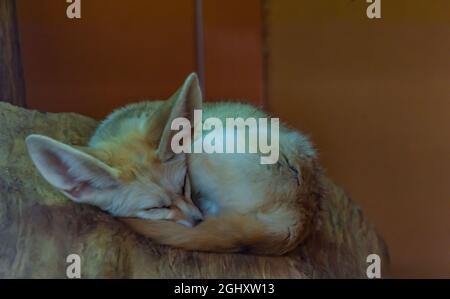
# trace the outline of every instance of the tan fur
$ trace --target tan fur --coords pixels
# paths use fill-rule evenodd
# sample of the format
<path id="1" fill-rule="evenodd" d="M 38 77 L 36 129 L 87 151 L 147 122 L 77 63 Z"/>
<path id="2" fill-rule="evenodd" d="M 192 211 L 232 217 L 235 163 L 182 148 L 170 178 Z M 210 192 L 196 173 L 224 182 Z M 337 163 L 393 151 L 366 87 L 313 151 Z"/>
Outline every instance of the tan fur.
<path id="1" fill-rule="evenodd" d="M 174 223 L 149 221 L 133 218 L 121 218 L 120 220 L 125 223 L 138 233 L 149 237 L 159 243 L 190 250 L 217 252 L 242 252 L 267 255 L 282 255 L 294 249 L 309 235 L 321 208 L 325 186 L 321 183 L 322 172 L 316 161 L 311 161 L 302 165 L 302 177 L 303 187 L 298 190 L 294 198 L 279 198 L 276 193 L 268 193 L 273 200 L 260 207 L 260 213 L 270 215 L 278 205 L 289 207 L 293 210 L 297 217 L 297 222 L 287 228 L 284 233 L 276 232 L 266 223 L 259 220 L 251 214 L 228 214 L 221 216 L 207 218 L 204 222 L 193 228 L 187 228 Z M 283 213 L 277 220 L 282 224 L 283 217 L 289 219 L 289 215 Z"/>
<path id="2" fill-rule="evenodd" d="M 196 193 L 203 191 L 203 182 L 205 175 L 215 180 L 209 187 L 216 188 L 221 196 L 213 199 L 226 207 L 221 215 L 208 215 L 206 221 L 193 228 L 187 228 L 174 223 L 148 221 L 136 219 L 128 219 L 124 221 L 138 232 L 160 243 L 191 250 L 223 252 L 238 252 L 243 251 L 262 254 L 283 254 L 297 246 L 306 236 L 319 200 L 316 195 L 318 191 L 307 190 L 309 181 L 304 180 L 305 173 L 312 172 L 306 168 L 310 167 L 314 156 L 312 148 L 304 137 L 283 127 L 282 150 L 303 178 L 301 187 L 295 184 L 289 171 L 285 161 L 271 166 L 260 166 L 251 161 L 248 166 L 253 168 L 251 176 L 242 177 L 240 169 L 233 164 L 233 160 L 239 161 L 248 157 L 241 158 L 237 155 L 211 156 L 191 154 L 188 158 L 189 174 L 193 184 L 193 199 L 201 205 L 202 197 Z M 225 103 L 203 105 L 204 117 L 217 117 L 223 119 L 227 117 L 268 117 L 264 113 L 248 105 Z M 259 192 L 250 192 L 256 196 L 260 194 L 261 198 L 244 198 L 230 199 L 225 197 L 234 193 L 231 189 L 242 187 L 234 184 L 238 181 L 245 182 L 243 187 L 249 191 L 257 187 Z M 134 104 L 124 111 L 130 115 L 141 115 L 149 107 L 150 103 Z M 116 117 L 110 117 L 104 127 L 115 125 L 121 114 L 116 114 Z M 160 111 L 167 108 L 155 107 L 153 111 Z M 155 122 L 168 120 L 159 118 Z M 160 124 L 151 125 L 160 128 Z M 297 138 L 292 140 L 290 134 Z M 217 158 L 222 161 L 216 164 Z M 102 135 L 108 135 L 103 130 Z M 249 200 L 253 203 L 246 204 Z"/>
<path id="3" fill-rule="evenodd" d="M 256 118 L 269 118 L 266 114 L 252 106 L 234 103 L 203 104 L 197 77 L 191 74 L 181 88 L 167 101 L 146 102 L 130 105 L 111 114 L 99 127 L 89 143 L 89 149 L 85 151 L 109 166 L 116 175 L 117 187 L 109 192 L 98 190 L 94 196 L 83 198 L 83 190 L 91 187 L 89 182 L 77 187 L 70 194 L 79 195 L 85 203 L 95 204 L 117 216 L 144 218 L 150 221 L 129 219 L 123 220 L 140 233 L 163 244 L 191 250 L 223 252 L 245 252 L 280 255 L 292 250 L 307 236 L 320 200 L 318 179 L 314 178 L 315 153 L 306 137 L 281 125 L 280 130 L 280 161 L 275 164 L 263 165 L 259 163 L 260 154 L 199 154 L 175 155 L 179 162 L 171 162 L 174 156 L 170 148 L 170 140 L 174 133 L 170 128 L 171 121 L 177 117 L 187 117 L 192 120 L 194 109 L 203 109 L 203 118 L 214 117 L 225 121 L 227 117 Z M 192 216 L 197 215 L 190 194 L 196 206 L 200 207 L 207 220 L 192 229 L 173 222 L 154 220 L 193 221 Z M 192 192 L 182 200 L 180 190 L 171 181 L 184 175 L 188 168 L 187 178 L 192 186 Z M 137 197 L 143 189 L 148 188 L 148 198 Z M 160 209 L 161 205 L 171 206 L 169 214 Z M 159 203 L 161 195 L 172 203 Z M 139 187 L 141 191 L 137 192 L 136 182 L 144 182 Z M 49 171 L 41 166 L 40 171 Z M 149 201 L 141 205 L 140 200 Z"/>

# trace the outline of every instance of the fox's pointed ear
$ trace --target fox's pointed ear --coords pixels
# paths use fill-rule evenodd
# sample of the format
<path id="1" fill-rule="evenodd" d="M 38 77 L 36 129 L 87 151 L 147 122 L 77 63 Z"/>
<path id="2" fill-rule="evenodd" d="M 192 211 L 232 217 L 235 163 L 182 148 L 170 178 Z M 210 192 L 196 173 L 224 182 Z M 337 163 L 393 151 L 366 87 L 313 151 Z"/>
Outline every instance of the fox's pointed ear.
<path id="1" fill-rule="evenodd" d="M 176 130 L 172 130 L 171 126 L 173 121 L 177 118 L 185 118 L 190 122 L 191 126 L 190 134 L 193 135 L 193 129 L 199 127 L 194 122 L 194 110 L 202 110 L 202 94 L 197 74 L 191 73 L 187 78 L 181 87 L 170 99 L 167 104 L 170 111 L 162 133 L 158 149 L 158 157 L 163 161 L 170 159 L 174 154 L 171 148 L 171 142 L 172 138 L 177 132 Z M 196 121 L 201 122 L 201 119 Z"/>
<path id="2" fill-rule="evenodd" d="M 118 171 L 92 156 L 76 148 L 57 141 L 45 136 L 39 135 L 31 135 L 26 138 L 27 147 L 32 160 L 41 174 L 48 182 L 74 201 L 95 204 L 95 197 L 102 191 L 118 186 Z"/>

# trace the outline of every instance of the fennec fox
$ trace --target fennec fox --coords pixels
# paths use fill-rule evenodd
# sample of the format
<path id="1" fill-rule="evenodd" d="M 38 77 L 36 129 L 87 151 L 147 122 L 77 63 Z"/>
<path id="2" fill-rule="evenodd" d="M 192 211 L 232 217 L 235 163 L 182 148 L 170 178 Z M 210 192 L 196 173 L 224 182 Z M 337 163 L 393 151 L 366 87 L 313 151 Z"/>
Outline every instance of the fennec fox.
<path id="1" fill-rule="evenodd" d="M 261 153 L 174 153 L 170 142 L 177 132 L 171 129 L 172 120 L 181 117 L 194 121 L 194 110 L 203 110 L 203 120 L 213 117 L 223 120 L 227 118 L 268 118 L 266 114 L 252 106 L 236 103 L 202 103 L 202 96 L 196 74 L 191 74 L 177 92 L 166 101 L 155 101 L 132 104 L 114 112 L 102 122 L 86 147 L 70 146 L 41 135 L 30 135 L 26 140 L 31 157 L 40 172 L 47 181 L 75 202 L 93 204 L 119 218 L 137 232 L 163 244 L 190 250 L 221 252 L 245 252 L 257 254 L 280 255 L 292 250 L 306 237 L 319 205 L 320 183 L 315 153 L 309 141 L 304 136 L 281 125 L 279 129 L 279 158 L 276 164 L 260 164 Z"/>

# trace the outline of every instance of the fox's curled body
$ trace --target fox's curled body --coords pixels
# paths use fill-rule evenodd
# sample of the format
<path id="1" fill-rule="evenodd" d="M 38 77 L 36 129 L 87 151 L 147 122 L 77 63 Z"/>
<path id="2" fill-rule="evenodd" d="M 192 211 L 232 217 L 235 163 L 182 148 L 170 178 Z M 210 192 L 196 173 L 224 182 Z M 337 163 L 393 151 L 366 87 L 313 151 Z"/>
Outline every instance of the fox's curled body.
<path id="1" fill-rule="evenodd" d="M 255 154 L 222 154 L 192 153 L 187 158 L 193 200 L 199 206 L 206 217 L 205 221 L 192 229 L 172 222 L 149 223 L 138 220 L 127 220 L 137 231 L 167 244 L 190 249 L 220 251 L 249 251 L 265 253 L 283 253 L 291 249 L 301 241 L 314 211 L 307 211 L 314 206 L 314 194 L 305 194 L 302 190 L 305 186 L 305 178 L 301 175 L 312 171 L 314 153 L 307 140 L 297 133 L 280 128 L 280 156 L 284 158 L 276 164 L 263 165 L 259 163 L 259 156 Z M 151 119 L 163 103 L 154 101 L 130 105 L 112 114 L 99 128 L 91 140 L 90 146 L 99 149 L 111 146 L 122 146 L 121 140 L 128 141 L 128 137 L 134 132 L 145 126 L 146 120 Z M 203 118 L 214 117 L 225 120 L 226 117 L 258 118 L 267 116 L 252 106 L 236 103 L 203 104 Z"/>
<path id="2" fill-rule="evenodd" d="M 94 192 L 87 188 L 85 182 L 94 180 L 86 178 L 83 184 L 78 183 L 66 188 L 53 183 L 72 199 L 97 205 L 114 215 L 118 216 L 134 230 L 162 244 L 192 250 L 220 252 L 248 252 L 258 254 L 281 255 L 293 249 L 301 243 L 308 234 L 320 205 L 321 188 L 320 181 L 321 174 L 314 150 L 307 137 L 280 124 L 279 137 L 279 161 L 274 164 L 260 164 L 260 154 L 222 153 L 202 153 L 180 154 L 174 157 L 164 157 L 171 134 L 166 126 L 173 118 L 181 116 L 191 118 L 193 109 L 203 109 L 203 120 L 213 117 L 220 119 L 225 123 L 225 118 L 269 118 L 265 113 L 250 105 L 229 102 L 209 103 L 202 104 L 196 76 L 191 75 L 180 90 L 169 101 L 152 101 L 132 104 L 114 112 L 100 125 L 91 139 L 88 147 L 79 150 L 105 164 L 99 166 L 111 168 L 108 174 L 129 187 L 118 189 L 114 183 L 97 182 L 105 185 L 113 191 L 109 200 L 79 200 L 84 191 Z M 146 200 L 145 193 L 136 182 L 142 182 L 153 187 L 153 201 L 168 197 L 175 198 L 188 190 L 195 206 L 201 210 L 203 221 L 192 227 L 168 220 L 177 220 L 171 203 L 165 203 L 168 215 L 156 220 L 144 213 L 161 213 L 148 208 L 139 211 L 144 205 L 137 202 Z M 186 203 L 177 203 L 177 214 L 186 214 L 190 217 L 200 217 L 195 208 L 186 207 Z M 180 182 L 185 176 L 184 182 L 180 188 Z M 68 163 L 70 159 L 60 158 Z M 34 162 L 39 166 L 38 157 Z M 166 167 L 164 163 L 169 163 L 171 167 Z"/>

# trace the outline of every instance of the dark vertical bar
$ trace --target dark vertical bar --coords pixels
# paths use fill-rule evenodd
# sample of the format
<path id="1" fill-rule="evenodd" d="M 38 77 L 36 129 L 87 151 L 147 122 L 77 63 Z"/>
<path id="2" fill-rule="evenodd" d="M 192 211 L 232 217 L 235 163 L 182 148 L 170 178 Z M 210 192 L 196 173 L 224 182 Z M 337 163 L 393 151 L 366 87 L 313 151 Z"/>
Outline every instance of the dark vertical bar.
<path id="1" fill-rule="evenodd" d="M 203 5 L 202 0 L 195 0 L 195 15 L 196 37 L 196 55 L 197 71 L 199 78 L 201 88 L 204 95 L 205 95 L 205 67 L 204 48 L 204 44 L 203 11 Z"/>
<path id="2" fill-rule="evenodd" d="M 261 0 L 262 6 L 261 12 L 262 26 L 262 41 L 261 45 L 262 53 L 262 89 L 260 103 L 263 109 L 268 109 L 269 81 L 269 62 L 270 56 L 268 44 L 268 33 L 270 6 L 269 0 Z"/>
<path id="3" fill-rule="evenodd" d="M 0 0 L 0 101 L 5 101 L 15 105 L 24 107 L 26 106 L 24 77 L 20 54 L 20 48 L 17 24 L 16 15 L 15 0 Z"/>

